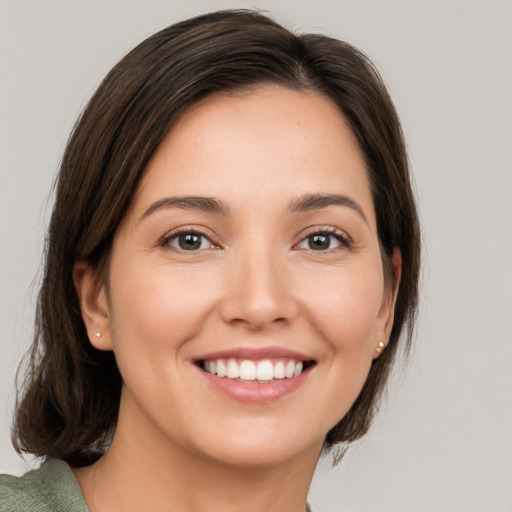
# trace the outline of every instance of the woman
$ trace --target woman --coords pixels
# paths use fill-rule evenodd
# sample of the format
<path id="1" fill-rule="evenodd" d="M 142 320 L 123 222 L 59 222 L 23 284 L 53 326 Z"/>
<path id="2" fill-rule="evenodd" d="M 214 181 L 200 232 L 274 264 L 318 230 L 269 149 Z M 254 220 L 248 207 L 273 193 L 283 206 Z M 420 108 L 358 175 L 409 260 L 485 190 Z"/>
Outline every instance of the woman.
<path id="1" fill-rule="evenodd" d="M 394 359 L 402 331 L 407 328 L 406 346 L 412 334 L 419 267 L 419 232 L 403 140 L 397 115 L 377 72 L 363 55 L 345 43 L 319 35 L 294 35 L 266 17 L 250 11 L 227 11 L 201 16 L 170 27 L 150 37 L 119 62 L 101 84 L 76 125 L 63 158 L 48 239 L 44 280 L 39 297 L 36 335 L 26 384 L 15 418 L 14 447 L 50 461 L 20 479 L 5 476 L 0 479 L 1 510 L 186 510 L 304 511 L 308 490 L 320 452 L 358 439 L 367 432 Z"/>

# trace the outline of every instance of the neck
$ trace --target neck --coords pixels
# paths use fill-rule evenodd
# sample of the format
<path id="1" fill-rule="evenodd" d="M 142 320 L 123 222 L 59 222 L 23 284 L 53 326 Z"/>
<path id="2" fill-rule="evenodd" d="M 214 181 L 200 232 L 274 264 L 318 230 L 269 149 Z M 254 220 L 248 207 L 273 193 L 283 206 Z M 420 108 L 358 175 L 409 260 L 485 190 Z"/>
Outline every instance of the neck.
<path id="1" fill-rule="evenodd" d="M 227 512 L 243 510 L 247 512 L 304 512 L 306 505 L 307 495 L 321 448 L 321 444 L 288 460 L 277 461 L 271 464 L 251 465 L 231 465 L 217 461 L 183 447 L 172 441 L 156 428 L 149 432 L 134 420 L 133 412 L 129 414 L 130 422 L 126 421 L 121 409 L 118 425 L 110 450 L 93 466 L 74 470 L 91 512 L 101 512 L 105 510 L 150 510 L 154 511 L 175 510 L 182 512 L 197 512 L 221 510 Z"/>

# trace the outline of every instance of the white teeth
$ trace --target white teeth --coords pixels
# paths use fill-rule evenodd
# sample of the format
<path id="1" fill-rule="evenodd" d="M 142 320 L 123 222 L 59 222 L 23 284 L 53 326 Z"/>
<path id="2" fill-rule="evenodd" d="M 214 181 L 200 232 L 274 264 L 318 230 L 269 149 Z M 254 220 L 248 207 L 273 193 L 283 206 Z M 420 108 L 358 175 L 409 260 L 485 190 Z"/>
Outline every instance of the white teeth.
<path id="1" fill-rule="evenodd" d="M 285 378 L 285 366 L 283 362 L 279 361 L 275 364 L 274 369 L 274 378 L 278 379 L 282 379 Z"/>
<path id="2" fill-rule="evenodd" d="M 272 364 L 270 360 L 263 360 L 258 363 L 256 370 L 256 374 L 257 380 L 272 380 L 274 376 L 274 369 Z"/>
<path id="3" fill-rule="evenodd" d="M 290 361 L 286 364 L 285 369 L 285 377 L 288 378 L 292 378 L 294 374 L 295 364 L 295 362 L 294 361 Z"/>
<path id="4" fill-rule="evenodd" d="M 233 360 L 229 360 L 227 366 L 227 377 L 232 379 L 236 379 L 240 377 L 240 368 L 238 364 Z"/>
<path id="5" fill-rule="evenodd" d="M 254 362 L 249 360 L 243 360 L 240 365 L 240 378 L 243 380 L 255 380 L 257 375 L 256 366 Z"/>
<path id="6" fill-rule="evenodd" d="M 218 360 L 216 363 L 216 372 L 217 376 L 222 377 L 226 377 L 227 373 L 226 367 L 223 361 L 222 360 Z"/>
<path id="7" fill-rule="evenodd" d="M 273 360 L 267 359 L 259 361 L 245 360 L 238 362 L 234 359 L 225 360 L 221 359 L 205 361 L 203 368 L 206 372 L 222 377 L 226 377 L 232 379 L 240 379 L 244 381 L 254 381 L 267 382 L 276 379 L 292 378 L 300 375 L 303 370 L 303 362 L 291 360 Z"/>

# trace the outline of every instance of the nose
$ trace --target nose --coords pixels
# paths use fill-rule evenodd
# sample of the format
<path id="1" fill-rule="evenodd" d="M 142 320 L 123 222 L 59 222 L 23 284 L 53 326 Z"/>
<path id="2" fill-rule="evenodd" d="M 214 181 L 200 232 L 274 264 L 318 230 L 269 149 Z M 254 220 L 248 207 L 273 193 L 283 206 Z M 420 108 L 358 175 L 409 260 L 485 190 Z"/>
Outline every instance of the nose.
<path id="1" fill-rule="evenodd" d="M 257 331 L 289 323 L 296 314 L 296 305 L 293 296 L 292 285 L 289 272 L 284 261 L 269 248 L 261 250 L 249 250 L 236 256 L 227 273 L 227 282 L 221 308 L 221 314 L 224 321 L 232 325 L 238 325 L 252 331 Z"/>

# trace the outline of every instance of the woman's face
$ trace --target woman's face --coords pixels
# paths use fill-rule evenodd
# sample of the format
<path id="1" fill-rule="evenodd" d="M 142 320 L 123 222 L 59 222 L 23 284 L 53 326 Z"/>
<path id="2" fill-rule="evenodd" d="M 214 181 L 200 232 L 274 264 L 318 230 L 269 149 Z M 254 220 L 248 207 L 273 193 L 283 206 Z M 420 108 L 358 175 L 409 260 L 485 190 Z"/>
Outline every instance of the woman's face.
<path id="1" fill-rule="evenodd" d="M 351 130 L 331 101 L 316 93 L 293 91 L 278 87 L 264 87 L 244 94 L 213 96 L 188 110 L 163 141 L 147 167 L 129 211 L 115 235 L 109 270 L 109 283 L 98 296 L 99 309 L 105 313 L 90 330 L 102 330 L 102 338 L 92 338 L 97 348 L 114 350 L 124 384 L 119 425 L 157 440 L 162 449 L 173 447 L 228 464 L 255 465 L 275 464 L 306 453 L 319 454 L 326 433 L 347 413 L 363 386 L 379 341 L 387 341 L 392 321 L 392 293 L 385 287 L 371 194 L 362 155 Z"/>

